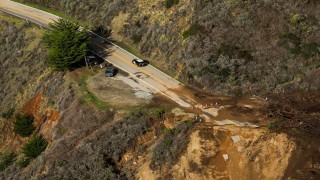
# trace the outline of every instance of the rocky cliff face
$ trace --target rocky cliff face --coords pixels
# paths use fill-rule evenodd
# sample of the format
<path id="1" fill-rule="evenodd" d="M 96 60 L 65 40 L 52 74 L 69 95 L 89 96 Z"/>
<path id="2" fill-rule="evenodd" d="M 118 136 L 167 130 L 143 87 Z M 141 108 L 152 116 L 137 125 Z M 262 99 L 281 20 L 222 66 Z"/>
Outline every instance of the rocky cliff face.
<path id="1" fill-rule="evenodd" d="M 175 1 L 171 0 L 159 1 L 142 0 L 132 1 L 116 1 L 110 0 L 104 1 L 64 0 L 54 1 L 22 0 L 22 2 L 35 3 L 60 10 L 77 19 L 91 23 L 95 27 L 101 26 L 113 30 L 113 38 L 126 43 L 135 48 L 145 57 L 150 59 L 163 70 L 172 72 L 172 75 L 195 87 L 217 94 L 225 94 L 238 95 L 265 92 L 275 92 L 299 90 L 314 90 L 319 89 L 319 45 L 320 41 L 319 26 L 320 19 L 319 14 L 319 4 L 316 0 L 302 1 L 278 1 L 272 0 L 268 1 L 208 0 L 185 0 Z"/>

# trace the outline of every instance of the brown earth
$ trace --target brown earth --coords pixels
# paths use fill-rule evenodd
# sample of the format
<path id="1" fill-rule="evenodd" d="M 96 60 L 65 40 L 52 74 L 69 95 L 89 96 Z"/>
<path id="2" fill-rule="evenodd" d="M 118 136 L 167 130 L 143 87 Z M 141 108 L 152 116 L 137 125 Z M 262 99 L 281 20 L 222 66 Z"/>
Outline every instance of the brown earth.
<path id="1" fill-rule="evenodd" d="M 52 108 L 48 108 L 46 103 L 46 99 L 43 95 L 43 92 L 40 92 L 34 97 L 25 104 L 21 108 L 18 113 L 31 115 L 35 118 L 34 121 L 34 125 L 37 129 L 36 131 L 40 132 L 44 137 L 45 139 L 50 140 L 52 139 L 52 134 L 55 126 L 60 119 L 60 115 L 58 111 Z M 6 133 L 6 137 L 2 139 L 1 148 L 0 150 L 3 152 L 16 149 L 20 149 L 23 144 L 29 140 L 29 138 L 22 138 L 18 135 L 12 132 L 13 130 L 13 124 L 7 121 L 5 126 L 1 126 Z"/>
<path id="2" fill-rule="evenodd" d="M 121 164 L 133 163 L 125 167 L 131 167 L 135 173 L 137 178 L 144 179 L 165 179 L 169 178 L 182 179 L 280 179 L 290 177 L 317 177 L 319 174 L 319 160 L 317 155 L 320 151 L 317 147 L 318 138 L 310 139 L 309 134 L 293 134 L 289 132 L 286 127 L 278 127 L 269 129 L 265 128 L 270 122 L 279 118 L 282 114 L 272 114 L 275 106 L 284 113 L 289 104 L 294 104 L 299 102 L 299 106 L 292 106 L 290 110 L 306 114 L 304 116 L 313 116 L 319 114 L 318 107 L 319 97 L 316 92 L 304 95 L 300 93 L 294 94 L 267 95 L 263 97 L 238 97 L 214 96 L 194 90 L 184 89 L 178 89 L 179 93 L 185 93 L 200 104 L 218 109 L 218 115 L 210 120 L 197 124 L 195 128 L 189 137 L 190 141 L 187 148 L 176 163 L 171 166 L 163 166 L 161 170 L 155 171 L 151 170 L 150 167 L 153 149 L 157 142 L 157 138 L 150 133 L 140 137 L 137 146 L 143 145 L 149 147 L 143 154 L 136 154 L 135 150 L 130 150 L 124 155 Z M 126 97 L 134 92 L 128 86 L 99 74 L 89 78 L 89 85 L 102 82 L 107 84 L 112 81 L 111 87 L 119 93 L 105 93 L 114 96 L 119 96 L 119 94 Z M 193 114 L 199 114 L 200 112 L 197 108 L 183 109 L 192 114 L 179 115 L 172 113 L 166 113 L 166 118 L 163 123 L 164 127 L 173 128 L 180 122 L 195 117 Z M 231 119 L 243 122 L 250 122 L 263 127 L 255 129 L 226 126 L 222 127 L 213 125 L 213 120 L 224 120 Z M 232 141 L 231 136 L 239 136 L 240 141 L 235 143 Z M 100 98 L 104 90 L 98 91 L 92 88 Z M 228 154 L 229 159 L 225 161 L 222 156 Z M 309 122 L 317 123 L 319 119 L 314 119 Z M 109 102 L 117 102 L 106 98 L 105 100 Z M 309 146 L 305 148 L 306 143 L 301 142 L 308 142 Z M 133 98 L 129 101 L 134 101 L 137 99 Z M 298 117 L 294 116 L 293 119 Z"/>
<path id="3" fill-rule="evenodd" d="M 285 134 L 268 134 L 266 130 L 260 129 L 247 129 L 236 127 L 214 127 L 202 126 L 198 125 L 196 129 L 190 136 L 190 142 L 185 152 L 174 166 L 170 167 L 164 167 L 159 171 L 153 171 L 148 167 L 150 156 L 148 152 L 134 164 L 139 167 L 136 176 L 142 179 L 155 179 L 163 177 L 174 177 L 174 179 L 271 179 L 278 179 L 282 178 L 288 164 L 293 151 L 296 146 L 294 142 L 289 139 Z M 231 136 L 236 135 L 240 137 L 240 141 L 236 143 L 232 143 Z M 223 158 L 224 154 L 228 154 L 229 158 L 226 162 Z"/>
<path id="4" fill-rule="evenodd" d="M 268 95 L 268 99 L 247 97 L 239 98 L 212 96 L 207 94 L 203 95 L 196 92 L 191 95 L 194 99 L 203 103 L 215 103 L 211 106 L 219 108 L 218 115 L 211 120 L 235 119 L 241 121 L 251 122 L 261 126 L 268 125 L 271 120 L 285 118 L 280 121 L 290 120 L 290 127 L 284 123 L 270 129 L 263 127 L 254 129 L 231 126 L 215 126 L 212 121 L 198 122 L 190 133 L 188 145 L 182 154 L 178 154 L 178 160 L 171 165 L 165 164 L 158 170 L 151 170 L 150 165 L 154 149 L 163 135 L 155 133 L 163 128 L 175 128 L 177 124 L 187 120 L 194 119 L 197 113 L 197 109 L 185 109 L 186 113 L 177 111 L 173 112 L 166 112 L 163 120 L 152 125 L 146 133 L 138 137 L 135 145 L 127 149 L 116 166 L 121 172 L 124 167 L 132 172 L 136 178 L 145 179 L 247 179 L 284 179 L 289 177 L 306 179 L 311 178 L 316 179 L 319 175 L 319 160 L 320 150 L 318 145 L 319 139 L 317 135 L 319 129 L 317 125 L 319 113 L 317 109 L 319 97 L 317 93 L 305 94 L 298 93 L 278 95 Z M 47 163 L 40 166 L 44 171 L 51 163 L 55 163 L 54 159 L 64 157 L 65 153 L 74 153 L 89 139 L 94 139 L 99 133 L 103 133 L 105 128 L 111 127 L 114 123 L 121 122 L 129 113 L 122 109 L 116 110 L 113 123 L 96 121 L 102 126 L 92 126 L 89 130 L 85 130 L 86 124 L 82 129 L 72 128 L 73 121 L 71 116 L 83 108 L 75 103 L 68 107 L 68 113 L 63 115 L 71 118 L 67 120 L 55 109 L 46 107 L 47 99 L 41 91 L 23 106 L 21 112 L 33 114 L 36 118 L 36 124 L 40 132 L 50 143 L 45 155 Z M 108 94 L 111 96 L 133 98 L 128 100 L 136 103 L 131 87 L 110 78 L 106 78 L 100 74 L 89 77 L 88 84 L 98 82 L 109 83 L 118 93 Z M 7 139 L 4 146 L 18 149 L 25 142 L 11 134 Z M 154 100 L 149 102 L 150 107 L 168 106 L 169 101 L 157 96 Z M 60 152 L 56 150 L 63 148 L 61 144 L 70 134 L 74 139 L 67 143 L 70 148 Z M 312 124 L 312 129 L 308 126 L 299 129 L 301 118 L 303 116 L 305 125 Z M 61 131 L 63 137 L 57 141 L 53 138 L 53 134 Z M 73 72 L 69 76 L 78 76 L 84 69 Z M 240 140 L 234 143 L 231 136 L 238 136 Z M 85 108 L 94 113 L 94 108 L 90 106 Z M 125 107 L 116 103 L 114 107 Z M 79 83 L 82 79 L 76 79 L 75 84 Z M 228 155 L 228 159 L 224 160 L 223 155 Z M 81 94 L 77 94 L 75 98 L 81 98 Z M 297 102 L 300 106 L 294 106 Z M 78 102 L 74 98 L 73 102 Z M 108 103 L 117 101 L 107 101 Z M 10 128 L 6 131 L 11 132 Z"/>
<path id="5" fill-rule="evenodd" d="M 106 78 L 104 75 L 104 71 L 100 69 L 99 73 L 92 77 L 88 78 L 87 82 L 89 91 L 93 92 L 100 99 L 110 104 L 111 106 L 116 107 L 125 107 L 132 106 L 145 105 L 151 102 L 149 101 L 151 100 L 141 98 L 137 98 L 134 94 L 134 90 L 128 85 L 120 81 L 113 78 Z"/>

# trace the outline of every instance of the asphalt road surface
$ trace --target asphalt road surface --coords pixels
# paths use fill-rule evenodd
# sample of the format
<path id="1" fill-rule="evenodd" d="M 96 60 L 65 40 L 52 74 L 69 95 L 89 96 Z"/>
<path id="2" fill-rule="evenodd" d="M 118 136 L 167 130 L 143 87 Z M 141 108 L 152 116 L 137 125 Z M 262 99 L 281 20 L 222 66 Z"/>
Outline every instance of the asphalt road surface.
<path id="1" fill-rule="evenodd" d="M 125 71 L 134 77 L 138 79 L 146 85 L 151 87 L 163 95 L 169 98 L 178 104 L 183 107 L 189 107 L 194 106 L 199 103 L 189 95 L 183 93 L 179 90 L 187 88 L 184 85 L 162 72 L 154 67 L 150 65 L 143 67 L 138 67 L 130 62 L 136 57 L 123 49 L 122 48 L 111 43 L 99 36 L 89 32 L 91 37 L 91 47 L 94 53 L 102 57 L 119 68 Z M 41 26 L 47 27 L 49 23 L 51 23 L 58 20 L 60 18 L 57 16 L 49 13 L 24 5 L 12 1 L 6 0 L 0 0 L 0 10 L 35 23 Z"/>

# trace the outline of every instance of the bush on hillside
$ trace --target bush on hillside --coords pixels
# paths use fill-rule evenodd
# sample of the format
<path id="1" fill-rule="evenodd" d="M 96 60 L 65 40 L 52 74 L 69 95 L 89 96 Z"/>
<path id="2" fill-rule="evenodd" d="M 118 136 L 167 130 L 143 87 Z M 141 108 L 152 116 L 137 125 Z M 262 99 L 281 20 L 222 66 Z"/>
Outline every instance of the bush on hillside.
<path id="1" fill-rule="evenodd" d="M 196 23 L 194 24 L 193 24 L 186 30 L 182 33 L 183 38 L 185 39 L 191 36 L 195 35 L 199 32 L 200 32 L 202 27 L 198 24 Z"/>
<path id="2" fill-rule="evenodd" d="M 30 136 L 35 128 L 33 125 L 34 117 L 30 115 L 24 115 L 18 114 L 14 123 L 14 127 L 13 131 L 18 134 L 22 137 L 26 137 Z"/>
<path id="3" fill-rule="evenodd" d="M 165 3 L 165 7 L 168 9 L 175 5 L 179 4 L 179 0 L 166 0 Z"/>
<path id="4" fill-rule="evenodd" d="M 319 47 L 317 43 L 313 42 L 311 43 L 309 43 L 302 45 L 301 50 L 302 48 L 302 53 L 305 58 L 309 58 L 314 56 L 319 53 L 319 49 L 318 49 Z"/>
<path id="5" fill-rule="evenodd" d="M 18 161 L 17 162 L 18 166 L 22 168 L 27 167 L 29 165 L 30 161 L 30 159 L 28 158 L 24 158 Z"/>
<path id="6" fill-rule="evenodd" d="M 24 145 L 22 149 L 23 154 L 28 158 L 35 158 L 39 155 L 45 150 L 47 146 L 47 142 L 46 141 L 42 136 L 34 135 L 29 142 Z"/>
<path id="7" fill-rule="evenodd" d="M 5 154 L 1 157 L 0 162 L 0 171 L 3 171 L 4 170 L 9 166 L 15 161 L 16 154 L 14 152 L 10 152 Z"/>
<path id="8" fill-rule="evenodd" d="M 135 36 L 134 34 L 131 38 L 134 43 L 139 43 L 141 40 L 142 39 L 142 35 L 135 34 Z"/>
<path id="9" fill-rule="evenodd" d="M 295 13 L 291 15 L 290 22 L 292 25 L 296 25 L 300 23 L 300 22 L 304 20 L 304 17 L 298 13 Z"/>
<path id="10" fill-rule="evenodd" d="M 218 49 L 217 53 L 220 55 L 225 55 L 231 58 L 238 59 L 242 59 L 249 60 L 247 61 L 253 60 L 253 56 L 251 55 L 249 51 L 245 50 L 242 49 L 234 45 L 230 44 L 221 44 Z"/>
<path id="11" fill-rule="evenodd" d="M 1 116 L 2 118 L 9 119 L 13 116 L 15 109 L 14 108 L 10 108 L 7 112 L 2 113 Z"/>
<path id="12" fill-rule="evenodd" d="M 175 127 L 171 129 L 164 129 L 163 132 L 163 137 L 159 142 L 154 148 L 153 151 L 152 162 L 150 163 L 150 167 L 152 170 L 156 170 L 164 164 L 172 164 L 178 160 L 180 156 L 186 148 L 189 142 L 189 135 L 194 126 L 195 122 L 191 121 L 184 121 L 180 123 Z"/>
<path id="13" fill-rule="evenodd" d="M 165 109 L 161 108 L 155 108 L 153 109 L 152 110 L 152 115 L 157 118 L 162 118 L 163 117 L 165 113 Z"/>
<path id="14" fill-rule="evenodd" d="M 268 129 L 273 129 L 278 127 L 280 123 L 280 121 L 278 120 L 272 120 L 274 121 L 270 121 L 268 125 L 267 124 Z"/>

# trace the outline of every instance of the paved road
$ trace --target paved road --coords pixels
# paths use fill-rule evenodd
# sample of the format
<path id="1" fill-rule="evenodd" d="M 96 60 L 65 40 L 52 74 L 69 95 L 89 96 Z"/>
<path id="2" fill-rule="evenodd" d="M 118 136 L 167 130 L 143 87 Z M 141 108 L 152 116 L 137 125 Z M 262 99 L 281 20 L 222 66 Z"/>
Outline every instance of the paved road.
<path id="1" fill-rule="evenodd" d="M 27 19 L 35 23 L 46 27 L 47 25 L 55 20 L 58 20 L 59 18 L 58 16 L 27 6 L 11 1 L 7 0 L 0 0 L 0 10 L 19 17 L 25 19 Z"/>
<path id="2" fill-rule="evenodd" d="M 119 47 L 111 44 L 102 38 L 98 36 L 91 33 L 92 45 L 93 50 L 96 54 L 101 55 L 110 62 L 121 69 L 127 72 L 132 76 L 137 78 L 147 85 L 153 88 L 160 93 L 165 96 L 177 103 L 181 106 L 186 107 L 190 107 L 199 104 L 191 96 L 183 93 L 178 90 L 186 89 L 183 84 L 182 84 L 154 67 L 150 65 L 143 67 L 138 67 L 132 64 L 130 61 L 136 57 Z M 55 15 L 30 7 L 12 1 L 6 0 L 0 0 L 0 10 L 28 20 L 45 27 L 49 24 L 59 19 L 59 17 Z"/>

